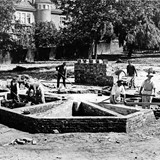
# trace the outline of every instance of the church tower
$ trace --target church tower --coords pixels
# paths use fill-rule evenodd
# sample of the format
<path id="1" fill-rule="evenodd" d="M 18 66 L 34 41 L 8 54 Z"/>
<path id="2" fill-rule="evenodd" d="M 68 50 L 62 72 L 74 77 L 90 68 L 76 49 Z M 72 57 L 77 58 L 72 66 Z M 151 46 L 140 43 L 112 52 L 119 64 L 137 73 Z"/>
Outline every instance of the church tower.
<path id="1" fill-rule="evenodd" d="M 36 15 L 36 22 L 50 22 L 51 20 L 51 9 L 52 5 L 50 4 L 52 4 L 50 0 L 35 0 L 36 10 L 37 8 Z"/>

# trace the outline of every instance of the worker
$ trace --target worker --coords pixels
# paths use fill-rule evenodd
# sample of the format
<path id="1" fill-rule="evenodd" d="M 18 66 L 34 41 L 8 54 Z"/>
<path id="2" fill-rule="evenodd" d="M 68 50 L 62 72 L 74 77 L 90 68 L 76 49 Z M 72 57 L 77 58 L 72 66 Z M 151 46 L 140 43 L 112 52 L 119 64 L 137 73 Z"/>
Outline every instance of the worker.
<path id="1" fill-rule="evenodd" d="M 129 88 L 133 88 L 131 87 L 136 88 L 135 83 L 135 75 L 138 76 L 137 72 L 134 65 L 132 64 L 131 60 L 128 60 L 127 71 L 127 76 L 130 77 Z"/>
<path id="2" fill-rule="evenodd" d="M 63 62 L 63 64 L 56 67 L 56 71 L 58 71 L 57 80 L 57 88 L 59 88 L 60 79 L 62 78 L 64 87 L 66 88 L 66 84 L 65 79 L 66 81 L 67 73 L 66 62 Z"/>
<path id="3" fill-rule="evenodd" d="M 26 80 L 25 85 L 28 89 L 27 93 L 28 97 L 28 100 L 32 102 L 32 104 L 34 104 L 45 103 L 44 90 L 42 84 L 39 82 L 27 81 Z"/>
<path id="4" fill-rule="evenodd" d="M 123 80 L 118 80 L 116 84 L 114 85 L 113 85 L 110 96 L 110 103 L 115 104 L 121 102 L 125 100 L 125 90 L 123 84 Z"/>
<path id="5" fill-rule="evenodd" d="M 119 69 L 115 71 L 115 76 L 116 74 L 118 76 L 118 80 L 122 79 L 122 76 L 125 75 L 126 77 L 126 74 L 123 70 Z"/>
<path id="6" fill-rule="evenodd" d="M 153 73 L 149 73 L 148 75 L 147 73 L 147 77 L 148 77 L 142 84 L 140 88 L 140 95 L 142 95 L 142 102 L 146 103 L 147 101 L 148 103 L 152 102 L 152 99 L 155 94 L 155 85 L 153 81 L 151 80 L 153 76 Z M 142 108 L 146 109 L 145 108 L 149 109 L 150 108 L 150 104 L 142 104 Z"/>
<path id="7" fill-rule="evenodd" d="M 17 79 L 17 77 L 14 77 L 11 81 L 10 89 L 11 93 L 11 99 L 15 102 L 20 102 L 19 95 L 19 85 Z"/>

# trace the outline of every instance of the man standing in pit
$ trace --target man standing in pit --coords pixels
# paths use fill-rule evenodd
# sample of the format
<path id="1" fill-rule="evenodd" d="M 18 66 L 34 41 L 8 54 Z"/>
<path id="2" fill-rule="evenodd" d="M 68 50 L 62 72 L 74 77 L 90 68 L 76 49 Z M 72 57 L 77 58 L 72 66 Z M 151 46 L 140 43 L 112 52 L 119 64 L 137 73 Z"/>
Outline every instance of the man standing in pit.
<path id="1" fill-rule="evenodd" d="M 152 99 L 155 94 L 155 85 L 151 79 L 152 79 L 153 75 L 154 74 L 150 73 L 146 76 L 148 77 L 142 84 L 140 90 L 140 95 L 142 95 L 142 102 L 147 103 L 151 103 L 152 101 Z M 150 105 L 151 104 L 142 104 L 142 108 L 146 109 L 145 108 L 149 109 Z"/>
<path id="2" fill-rule="evenodd" d="M 42 84 L 38 81 L 34 81 L 36 82 L 28 80 L 26 81 L 25 79 L 25 87 L 29 88 L 28 89 L 27 93 L 28 97 L 28 101 L 30 101 L 34 104 L 36 104 L 45 103 L 45 99 L 44 90 Z"/>
<path id="3" fill-rule="evenodd" d="M 133 66 L 130 60 L 128 60 L 127 71 L 127 76 L 131 78 L 129 84 L 129 88 L 133 88 L 131 87 L 136 88 L 135 85 L 135 75 L 138 76 L 137 72 L 134 65 Z"/>
<path id="4" fill-rule="evenodd" d="M 14 77 L 11 81 L 10 89 L 11 93 L 11 99 L 15 102 L 20 102 L 19 93 L 19 85 L 17 79 L 17 77 Z"/>
<path id="5" fill-rule="evenodd" d="M 123 85 L 123 81 L 122 80 L 118 80 L 117 83 L 118 84 L 113 85 L 111 92 L 110 99 L 110 103 L 115 104 L 123 101 L 124 103 L 125 97 L 125 90 Z"/>
<path id="6" fill-rule="evenodd" d="M 65 82 L 67 75 L 67 73 L 66 62 L 63 62 L 63 64 L 56 67 L 56 71 L 58 71 L 57 80 L 57 88 L 59 88 L 60 79 L 62 78 L 64 87 L 66 87 L 66 82 Z"/>

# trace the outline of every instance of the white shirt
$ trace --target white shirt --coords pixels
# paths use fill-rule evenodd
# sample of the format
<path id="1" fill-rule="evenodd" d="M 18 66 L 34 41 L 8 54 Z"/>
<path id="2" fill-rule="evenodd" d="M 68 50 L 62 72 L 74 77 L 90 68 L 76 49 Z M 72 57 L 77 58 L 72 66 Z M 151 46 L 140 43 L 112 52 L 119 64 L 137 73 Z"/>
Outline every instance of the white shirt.
<path id="1" fill-rule="evenodd" d="M 125 94 L 125 90 L 123 85 L 119 86 L 116 84 L 112 87 L 111 93 L 111 97 L 113 94 L 115 97 L 115 99 L 119 100 L 120 99 L 120 95 L 123 94 Z"/>
<path id="2" fill-rule="evenodd" d="M 153 81 L 151 80 L 146 79 L 142 84 L 141 87 L 143 87 L 143 92 L 141 93 L 146 94 L 152 94 L 153 89 L 155 89 L 155 85 Z"/>
<path id="3" fill-rule="evenodd" d="M 151 80 L 146 79 L 142 84 L 143 89 L 147 91 L 153 91 L 151 90 L 155 88 L 155 85 L 153 81 Z"/>

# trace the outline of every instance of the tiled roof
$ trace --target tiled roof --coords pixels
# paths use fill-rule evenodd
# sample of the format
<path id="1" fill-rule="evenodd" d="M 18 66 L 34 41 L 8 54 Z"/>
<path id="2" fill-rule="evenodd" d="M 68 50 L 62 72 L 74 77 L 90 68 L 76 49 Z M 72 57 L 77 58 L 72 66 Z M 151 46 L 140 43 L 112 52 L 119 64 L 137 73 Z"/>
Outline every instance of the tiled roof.
<path id="1" fill-rule="evenodd" d="M 26 1 L 25 2 L 21 2 L 15 5 L 16 9 L 16 10 L 20 10 L 31 11 L 36 11 L 35 6 L 34 8 L 34 4 L 33 6 L 30 2 Z"/>

